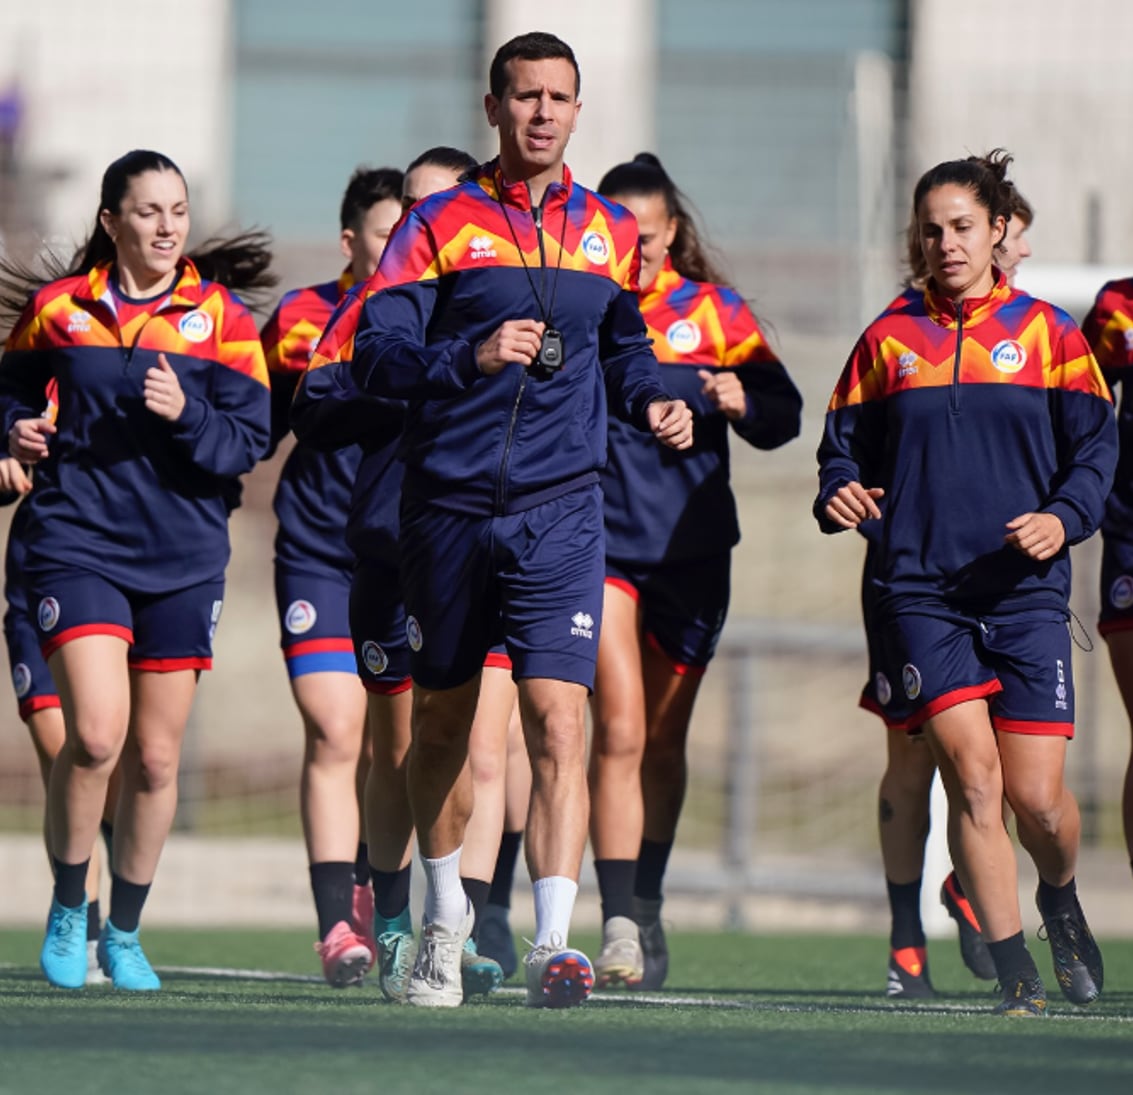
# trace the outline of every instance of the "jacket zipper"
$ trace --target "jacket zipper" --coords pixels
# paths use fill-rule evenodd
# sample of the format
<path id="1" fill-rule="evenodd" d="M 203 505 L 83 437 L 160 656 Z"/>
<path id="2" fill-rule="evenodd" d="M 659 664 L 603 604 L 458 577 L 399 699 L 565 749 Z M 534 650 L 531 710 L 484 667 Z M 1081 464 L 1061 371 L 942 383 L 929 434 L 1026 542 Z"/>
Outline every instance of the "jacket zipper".
<path id="1" fill-rule="evenodd" d="M 506 483 L 511 451 L 521 403 L 528 379 L 528 371 L 525 367 L 522 372 L 513 403 L 509 420 L 503 453 L 500 464 L 497 481 L 495 516 L 504 516 L 506 512 Z M 542 203 L 533 210 L 533 218 L 536 231 L 540 257 L 541 278 L 545 278 L 546 263 L 542 232 Z"/>
<path id="2" fill-rule="evenodd" d="M 951 413 L 959 413 L 960 407 L 960 374 L 962 354 L 962 346 L 964 315 L 964 301 L 959 302 L 955 356 L 951 391 L 950 406 Z"/>

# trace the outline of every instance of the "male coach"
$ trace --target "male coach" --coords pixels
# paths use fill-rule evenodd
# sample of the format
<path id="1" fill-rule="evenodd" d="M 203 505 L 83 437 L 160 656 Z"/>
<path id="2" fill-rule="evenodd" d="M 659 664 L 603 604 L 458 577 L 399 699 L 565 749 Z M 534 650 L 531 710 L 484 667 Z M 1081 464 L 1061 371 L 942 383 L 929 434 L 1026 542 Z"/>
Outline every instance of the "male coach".
<path id="1" fill-rule="evenodd" d="M 588 958 L 566 946 L 587 828 L 584 715 L 595 666 L 605 573 L 602 498 L 597 477 L 606 453 L 607 407 L 676 450 L 692 446 L 692 412 L 665 394 L 636 301 L 639 256 L 637 224 L 631 213 L 574 183 L 562 157 L 580 111 L 578 65 L 569 46 L 549 33 L 530 33 L 506 42 L 493 59 L 485 105 L 489 123 L 499 130 L 499 156 L 463 183 L 415 205 L 390 239 L 356 333 L 352 372 L 361 391 L 410 401 L 401 452 L 407 468 L 402 495 L 401 551 L 414 696 L 409 793 L 426 873 L 425 923 L 408 999 L 419 1006 L 455 1006 L 461 1003 L 460 953 L 474 922 L 459 876 L 460 851 L 472 799 L 467 747 L 485 652 L 502 638 L 512 659 L 534 778 L 526 843 L 536 909 L 536 940 L 525 960 L 530 1006 L 569 1006 L 587 998 L 594 978 Z"/>

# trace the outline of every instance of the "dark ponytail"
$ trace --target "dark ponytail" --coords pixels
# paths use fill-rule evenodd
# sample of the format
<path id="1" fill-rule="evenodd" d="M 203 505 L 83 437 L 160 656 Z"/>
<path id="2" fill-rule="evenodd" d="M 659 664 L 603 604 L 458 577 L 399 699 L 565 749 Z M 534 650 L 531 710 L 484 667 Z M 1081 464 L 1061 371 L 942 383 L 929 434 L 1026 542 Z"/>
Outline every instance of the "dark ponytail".
<path id="1" fill-rule="evenodd" d="M 99 204 L 91 234 L 67 262 L 50 249 L 40 254 L 36 266 L 6 257 L 0 259 L 0 334 L 9 331 L 35 293 L 48 284 L 63 277 L 85 274 L 98 265 L 115 262 L 116 248 L 101 222 L 102 211 L 118 212 L 133 179 L 149 171 L 173 171 L 184 181 L 183 173 L 171 159 L 161 153 L 149 150 L 133 150 L 111 163 L 102 176 Z M 251 230 L 227 238 L 213 237 L 185 254 L 197 265 L 203 279 L 217 282 L 238 293 L 251 307 L 265 308 L 270 300 L 269 292 L 278 282 L 278 277 L 269 270 L 272 261 L 271 238 L 265 231 Z"/>
<path id="2" fill-rule="evenodd" d="M 703 242 L 689 201 L 671 180 L 657 156 L 647 151 L 636 155 L 632 161 L 620 164 L 609 170 L 600 181 L 597 192 L 608 197 L 622 195 L 647 197 L 659 195 L 663 198 L 668 215 L 677 221 L 676 235 L 669 249 L 669 256 L 675 270 L 689 280 L 725 285 L 729 283 L 711 249 Z"/>

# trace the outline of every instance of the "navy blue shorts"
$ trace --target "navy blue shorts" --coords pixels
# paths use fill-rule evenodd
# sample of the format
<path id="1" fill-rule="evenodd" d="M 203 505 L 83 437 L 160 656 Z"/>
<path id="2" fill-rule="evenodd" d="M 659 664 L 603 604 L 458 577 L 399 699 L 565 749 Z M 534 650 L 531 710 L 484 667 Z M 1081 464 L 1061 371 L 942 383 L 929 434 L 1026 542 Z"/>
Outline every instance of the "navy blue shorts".
<path id="1" fill-rule="evenodd" d="M 884 629 L 879 621 L 876 602 L 877 594 L 868 562 L 863 570 L 861 601 L 868 660 L 868 677 L 859 698 L 859 706 L 881 718 L 887 728 L 896 731 L 906 731 L 911 708 L 900 687 L 894 689 L 885 670 L 885 658 L 883 637 Z"/>
<path id="2" fill-rule="evenodd" d="M 388 564 L 360 560 L 355 569 L 349 593 L 349 633 L 353 636 L 352 649 L 353 666 L 367 691 L 376 694 L 392 694 L 406 690 L 411 686 L 409 645 L 406 636 L 406 617 L 397 568 Z"/>
<path id="3" fill-rule="evenodd" d="M 1100 611 L 1098 629 L 1103 637 L 1113 632 L 1133 628 L 1133 539 L 1110 532 L 1103 532 L 1102 537 L 1103 550 L 1100 577 Z"/>
<path id="4" fill-rule="evenodd" d="M 212 668 L 212 639 L 223 608 L 224 582 L 222 577 L 180 590 L 157 594 L 126 590 L 91 572 L 71 569 L 29 573 L 29 606 L 34 606 L 38 639 L 44 659 L 73 639 L 96 634 L 117 636 L 129 644 L 128 663 L 132 669 L 160 672 Z"/>
<path id="5" fill-rule="evenodd" d="M 601 491 L 596 485 L 579 489 L 519 513 L 500 517 L 473 516 L 403 496 L 401 533 L 402 581 L 408 615 L 406 625 L 414 681 L 429 689 L 446 689 L 465 683 L 483 667 L 493 646 L 502 641 L 512 662 L 515 679 L 542 678 L 569 681 L 592 689 L 601 618 L 605 560 L 605 542 Z"/>
<path id="6" fill-rule="evenodd" d="M 20 718 L 24 721 L 37 710 L 61 706 L 54 682 L 41 650 L 38 636 L 34 624 L 23 606 L 10 604 L 4 618 L 4 629 L 13 686 L 17 699 Z"/>
<path id="7" fill-rule="evenodd" d="M 606 559 L 606 583 L 627 592 L 638 603 L 645 638 L 668 658 L 677 674 L 702 674 L 713 656 L 725 621 L 730 597 L 730 574 L 731 552 L 707 559 L 656 565 L 637 565 L 613 559 Z"/>
<path id="8" fill-rule="evenodd" d="M 277 561 L 275 567 L 275 593 L 281 633 L 281 643 L 290 679 L 318 672 L 338 672 L 354 674 L 356 670 L 350 627 L 349 607 L 351 580 L 348 572 L 305 571 Z"/>
<path id="9" fill-rule="evenodd" d="M 1067 614 L 1050 608 L 1000 613 L 979 614 L 940 603 L 904 605 L 886 614 L 884 641 L 887 684 L 895 695 L 903 694 L 911 709 L 906 728 L 917 731 L 929 718 L 966 700 L 985 698 L 989 703 L 992 724 L 997 731 L 1073 737 L 1074 697 L 1071 663 L 1071 638 Z"/>

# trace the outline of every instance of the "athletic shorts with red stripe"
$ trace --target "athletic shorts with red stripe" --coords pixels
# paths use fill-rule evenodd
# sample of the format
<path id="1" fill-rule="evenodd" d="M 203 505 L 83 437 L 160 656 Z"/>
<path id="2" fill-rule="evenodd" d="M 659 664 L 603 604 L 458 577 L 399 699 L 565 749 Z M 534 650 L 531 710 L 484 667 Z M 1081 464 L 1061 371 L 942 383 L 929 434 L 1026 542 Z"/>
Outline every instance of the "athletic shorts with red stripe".
<path id="1" fill-rule="evenodd" d="M 357 671 L 350 628 L 349 606 L 351 591 L 351 575 L 349 571 L 333 571 L 327 568 L 305 570 L 277 561 L 275 567 L 275 593 L 281 633 L 281 645 L 290 679 L 321 672 L 339 672 L 353 675 Z"/>
<path id="2" fill-rule="evenodd" d="M 885 685 L 909 703 L 908 731 L 917 732 L 928 719 L 966 700 L 987 699 L 993 725 L 999 731 L 1073 738 L 1074 696 L 1071 663 L 1071 639 L 1067 612 L 1051 608 L 985 612 L 960 608 L 938 601 L 920 601 L 890 606 L 884 614 Z M 892 702 L 882 707 L 887 713 L 895 709 Z"/>
<path id="3" fill-rule="evenodd" d="M 25 721 L 36 711 L 61 706 L 53 678 L 42 654 L 36 629 L 25 609 L 10 602 L 4 617 L 3 623 L 13 686 L 18 703 L 19 717 Z"/>
<path id="4" fill-rule="evenodd" d="M 900 687 L 894 689 L 885 670 L 883 629 L 878 620 L 877 595 L 870 563 L 870 554 L 867 552 L 867 560 L 863 569 L 861 601 L 868 660 L 868 677 L 859 697 L 860 707 L 878 716 L 891 731 L 905 731 L 910 711 L 909 703 Z"/>
<path id="5" fill-rule="evenodd" d="M 1104 637 L 1114 632 L 1133 629 L 1133 535 L 1127 536 L 1103 529 L 1102 536 L 1102 559 L 1100 575 L 1100 611 L 1098 627 L 1099 633 Z"/>
<path id="6" fill-rule="evenodd" d="M 396 694 L 411 687 L 409 642 L 407 634 L 406 617 L 397 568 L 386 562 L 360 560 L 356 566 L 350 592 L 350 625 L 357 671 L 366 690 L 374 694 Z M 484 660 L 484 667 L 511 669 L 511 662 L 503 645 L 498 643 L 491 648 Z"/>
<path id="7" fill-rule="evenodd" d="M 127 590 L 93 573 L 76 569 L 60 569 L 29 573 L 29 605 L 34 609 L 37 634 L 44 659 L 67 643 L 87 635 L 109 635 L 121 638 L 128 644 L 128 664 L 131 669 L 158 672 L 212 668 L 212 639 L 221 614 L 224 591 L 223 577 L 175 591 L 155 593 Z"/>
<path id="8" fill-rule="evenodd" d="M 502 641 L 512 662 L 514 678 L 563 679 L 592 689 L 601 616 L 605 561 L 605 542 L 600 487 L 586 486 L 514 514 L 489 517 L 450 510 L 403 494 L 400 541 L 402 582 L 408 616 L 406 623 L 414 681 L 429 689 L 453 688 L 470 680 L 484 664 L 492 647 Z"/>
<path id="9" fill-rule="evenodd" d="M 606 563 L 606 584 L 624 590 L 638 603 L 644 637 L 668 659 L 677 674 L 702 674 L 713 657 L 725 620 L 729 603 L 731 552 L 705 559 L 665 564 L 640 565 L 607 558 Z"/>

